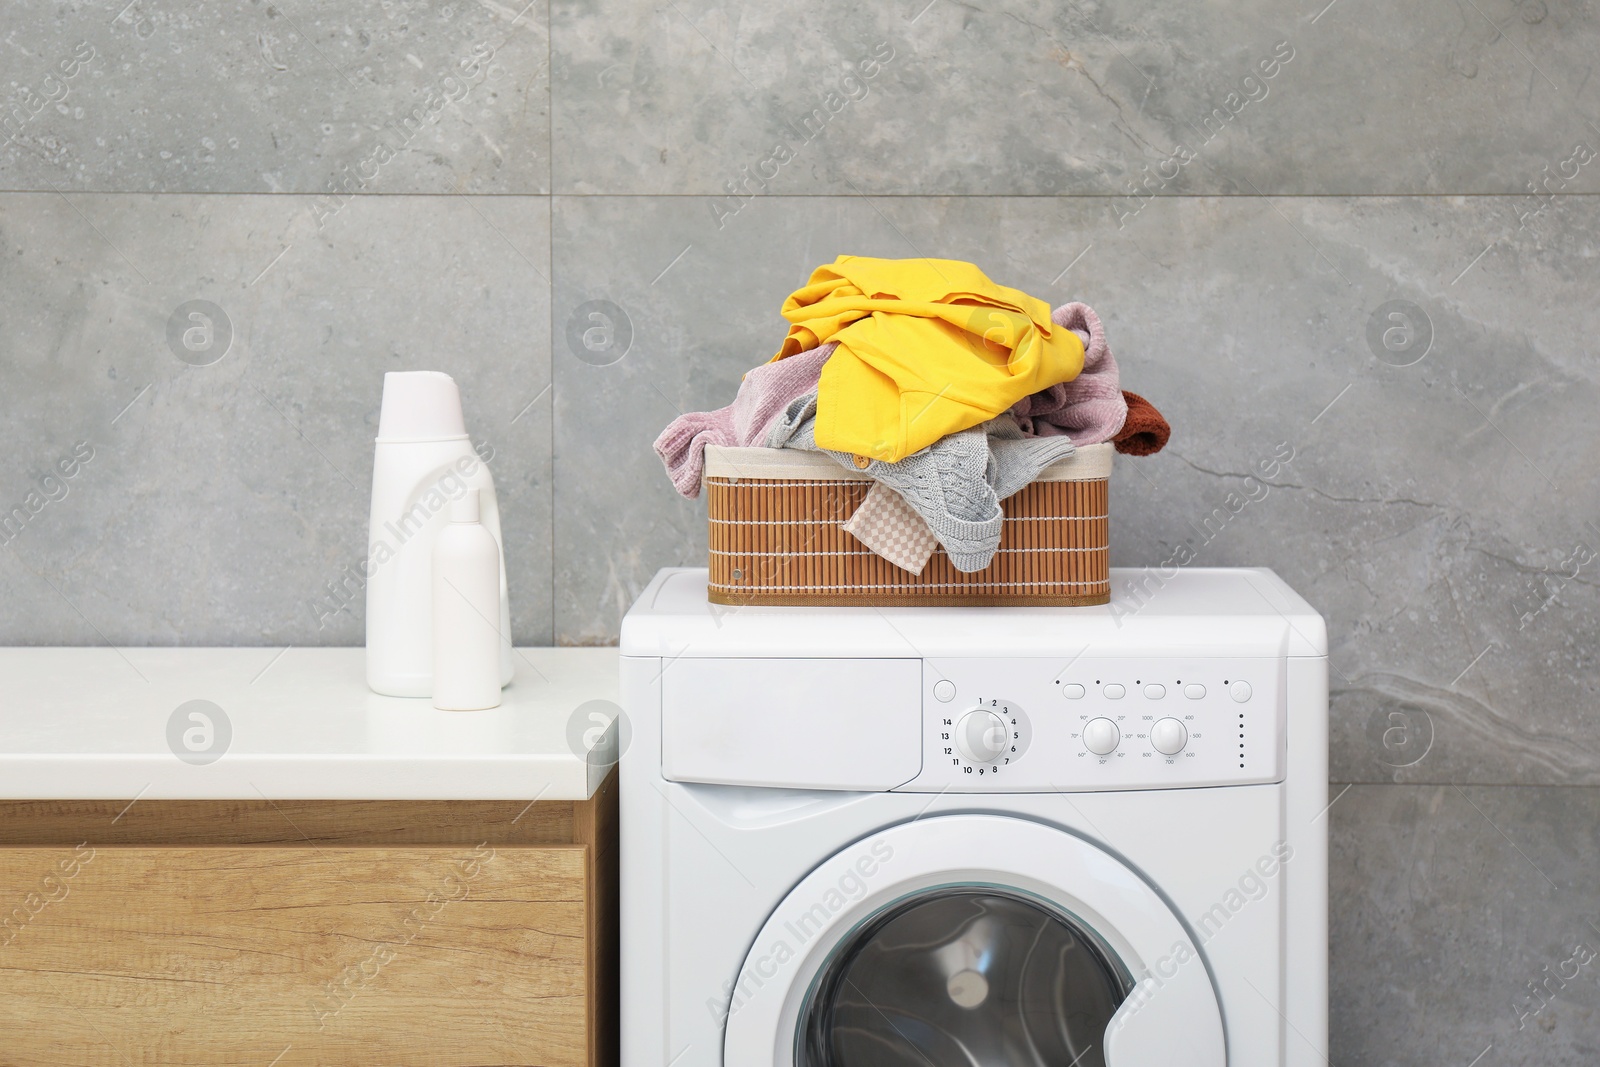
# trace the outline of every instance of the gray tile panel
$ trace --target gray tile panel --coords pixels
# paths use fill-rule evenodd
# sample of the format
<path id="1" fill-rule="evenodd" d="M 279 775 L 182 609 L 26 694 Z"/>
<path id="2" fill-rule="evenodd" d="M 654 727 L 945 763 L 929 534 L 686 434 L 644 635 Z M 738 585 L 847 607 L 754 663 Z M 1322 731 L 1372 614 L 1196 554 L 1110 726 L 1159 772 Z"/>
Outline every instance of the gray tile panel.
<path id="1" fill-rule="evenodd" d="M 524 642 L 551 641 L 548 199 L 361 197 L 320 230 L 300 198 L 262 197 L 0 194 L 0 359 L 6 382 L 0 402 L 0 500 L 13 520 L 0 553 L 0 577 L 11 609 L 0 615 L 0 642 L 16 644 L 361 644 L 363 637 L 362 576 L 374 435 L 385 370 L 444 369 L 460 382 L 469 429 L 487 450 L 505 510 L 515 635 Z"/>
<path id="2" fill-rule="evenodd" d="M 3 40 L 7 60 L 0 95 L 0 190 L 52 189 L 112 192 L 262 192 L 323 193 L 348 187 L 375 193 L 543 193 L 549 189 L 549 108 L 547 4 L 400 1 L 354 6 L 325 0 L 209 0 L 180 4 L 143 0 L 103 5 L 16 0 L 7 5 Z"/>

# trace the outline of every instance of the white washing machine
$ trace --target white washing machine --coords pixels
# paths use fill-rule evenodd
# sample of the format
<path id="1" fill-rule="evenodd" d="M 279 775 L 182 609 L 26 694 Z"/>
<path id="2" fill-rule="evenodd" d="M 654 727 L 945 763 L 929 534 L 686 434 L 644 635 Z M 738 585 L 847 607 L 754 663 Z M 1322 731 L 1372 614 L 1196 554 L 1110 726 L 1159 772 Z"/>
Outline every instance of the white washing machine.
<path id="1" fill-rule="evenodd" d="M 1114 602 L 1095 608 L 728 608 L 708 604 L 703 569 L 661 572 L 623 621 L 622 702 L 633 732 L 622 760 L 622 1067 L 1317 1067 L 1325 1063 L 1327 1022 L 1327 664 L 1324 620 L 1270 570 L 1113 571 Z"/>

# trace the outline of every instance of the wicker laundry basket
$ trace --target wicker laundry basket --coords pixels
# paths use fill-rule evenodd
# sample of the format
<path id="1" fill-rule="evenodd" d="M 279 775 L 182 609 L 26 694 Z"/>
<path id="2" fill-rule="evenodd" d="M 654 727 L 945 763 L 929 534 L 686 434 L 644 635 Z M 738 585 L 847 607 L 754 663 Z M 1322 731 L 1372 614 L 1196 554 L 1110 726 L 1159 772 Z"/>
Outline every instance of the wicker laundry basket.
<path id="1" fill-rule="evenodd" d="M 1109 603 L 1108 487 L 1113 451 L 1111 444 L 1089 445 L 1046 469 L 1037 480 L 1001 504 L 1004 515 L 1000 548 L 990 566 L 976 573 L 959 573 L 940 547 L 919 576 L 891 564 L 841 528 L 867 494 L 873 480 L 821 454 L 781 449 L 708 447 L 704 481 L 709 513 L 709 600 L 718 604 L 903 606 L 910 605 L 1092 605 Z"/>

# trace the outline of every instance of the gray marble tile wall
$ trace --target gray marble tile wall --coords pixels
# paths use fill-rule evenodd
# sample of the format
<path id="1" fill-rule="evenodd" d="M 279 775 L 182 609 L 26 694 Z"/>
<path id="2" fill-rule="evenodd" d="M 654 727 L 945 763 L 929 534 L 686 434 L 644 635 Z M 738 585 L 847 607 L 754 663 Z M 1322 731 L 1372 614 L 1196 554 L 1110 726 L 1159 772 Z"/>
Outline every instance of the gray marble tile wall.
<path id="1" fill-rule="evenodd" d="M 517 639 L 531 643 L 609 643 L 628 604 L 658 567 L 704 558 L 703 506 L 673 495 L 648 446 L 677 412 L 719 406 L 783 335 L 777 305 L 816 266 L 840 253 L 971 258 L 1002 283 L 1100 310 L 1129 386 L 1155 400 L 1176 428 L 1167 452 L 1116 467 L 1114 563 L 1157 564 L 1186 542 L 1199 563 L 1272 565 L 1328 616 L 1333 644 L 1333 1064 L 1589 1064 L 1600 1055 L 1600 963 L 1532 1002 L 1528 988 L 1600 939 L 1600 662 L 1597 298 L 1600 241 L 1600 85 L 1591 85 L 1600 21 L 1593 5 L 1542 0 L 1181 4 L 1154 0 L 720 4 L 699 0 L 122 2 L 11 0 L 0 27 L 0 507 L 27 513 L 0 551 L 0 642 L 359 644 L 363 605 L 348 576 L 359 559 L 382 371 L 438 367 L 461 380 L 470 425 L 503 490 Z M 1271 484 L 1245 480 L 1254 462 L 1286 445 L 1295 457 Z M 184 334 L 198 308 L 211 330 Z"/>

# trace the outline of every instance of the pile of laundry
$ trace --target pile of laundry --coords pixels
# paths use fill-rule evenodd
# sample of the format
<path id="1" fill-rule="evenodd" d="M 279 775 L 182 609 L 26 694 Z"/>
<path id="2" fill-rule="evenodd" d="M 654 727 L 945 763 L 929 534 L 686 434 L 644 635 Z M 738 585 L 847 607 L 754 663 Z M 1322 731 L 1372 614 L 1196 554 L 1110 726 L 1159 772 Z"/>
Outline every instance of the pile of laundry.
<path id="1" fill-rule="evenodd" d="M 919 574 L 938 544 L 962 573 L 988 567 L 1000 543 L 1002 501 L 1035 480 L 1043 469 L 1086 445 L 1110 442 L 1124 455 L 1150 455 L 1165 447 L 1171 428 L 1145 399 L 1121 390 L 1118 369 L 1097 314 L 1081 302 L 1055 308 L 1015 289 L 997 285 L 969 262 L 928 259 L 894 260 L 841 256 L 786 299 L 781 312 L 791 325 L 777 355 L 745 375 L 733 404 L 713 412 L 687 414 L 670 423 L 654 444 L 678 493 L 691 498 L 699 494 L 707 445 L 801 449 L 821 453 L 876 482 L 843 528 L 895 565 Z"/>

